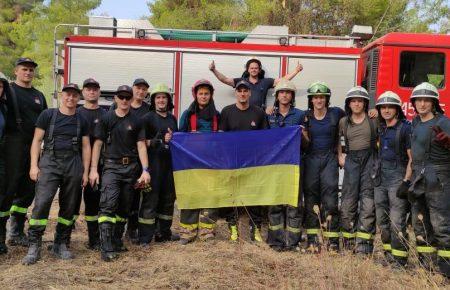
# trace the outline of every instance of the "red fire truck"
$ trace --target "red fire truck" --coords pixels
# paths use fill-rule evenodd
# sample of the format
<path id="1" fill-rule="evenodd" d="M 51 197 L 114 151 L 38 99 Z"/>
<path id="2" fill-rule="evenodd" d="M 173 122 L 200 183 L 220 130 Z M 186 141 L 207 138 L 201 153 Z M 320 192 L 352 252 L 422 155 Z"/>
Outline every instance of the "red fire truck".
<path id="1" fill-rule="evenodd" d="M 216 88 L 215 101 L 218 109 L 234 102 L 233 89 L 217 80 L 207 67 L 213 59 L 219 71 L 230 77 L 240 77 L 244 69 L 244 64 L 250 58 L 259 58 L 268 77 L 278 78 L 291 71 L 300 62 L 305 69 L 293 79 L 297 89 L 296 105 L 300 108 L 306 108 L 306 90 L 309 84 L 318 80 L 328 83 L 332 91 L 332 105 L 343 107 L 345 94 L 352 86 L 360 84 L 368 89 L 373 102 L 383 91 L 390 90 L 399 94 L 404 102 L 404 111 L 410 119 L 415 112 L 408 100 L 413 87 L 425 81 L 431 82 L 439 88 L 440 100 L 444 110 L 450 105 L 449 81 L 445 74 L 450 70 L 450 35 L 390 33 L 362 47 L 362 40 L 367 39 L 367 35 L 347 36 L 343 37 L 304 35 L 289 35 L 286 27 L 261 26 L 250 33 L 233 32 L 173 30 L 150 27 L 138 28 L 142 23 L 124 27 L 126 23 L 119 26 L 115 20 L 108 26 L 100 26 L 96 22 L 86 26 L 76 25 L 61 25 L 55 29 L 55 36 L 61 27 L 65 28 L 70 27 L 74 28 L 74 34 L 61 41 L 55 39 L 55 97 L 62 83 L 72 82 L 79 83 L 91 76 L 100 82 L 103 96 L 108 100 L 118 85 L 131 83 L 135 78 L 143 77 L 152 85 L 159 82 L 167 83 L 173 89 L 176 117 L 192 102 L 191 87 L 197 79 L 204 78 L 211 80 Z M 273 101 L 270 90 L 266 103 L 270 106 Z M 84 35 L 79 32 L 85 29 Z M 448 108 L 445 114 L 450 115 Z"/>

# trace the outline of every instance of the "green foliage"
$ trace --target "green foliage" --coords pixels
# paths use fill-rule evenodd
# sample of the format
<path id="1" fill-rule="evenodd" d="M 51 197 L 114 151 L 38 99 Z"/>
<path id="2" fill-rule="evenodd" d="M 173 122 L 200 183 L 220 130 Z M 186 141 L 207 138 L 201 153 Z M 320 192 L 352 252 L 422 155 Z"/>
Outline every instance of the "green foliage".
<path id="1" fill-rule="evenodd" d="M 288 25 L 292 34 L 345 35 L 349 33 L 353 25 L 368 25 L 373 27 L 377 37 L 392 31 L 419 32 L 437 31 L 447 26 L 450 13 L 450 8 L 447 0 L 240 0 L 217 0 L 213 1 L 191 0 L 157 0 L 149 4 L 152 15 L 149 20 L 157 27 L 195 29 L 250 30 L 257 25 Z"/>
<path id="2" fill-rule="evenodd" d="M 14 60 L 19 56 L 25 56 L 33 58 L 39 64 L 38 69 L 38 74 L 35 83 L 45 94 L 48 98 L 53 89 L 52 76 L 54 37 L 54 30 L 56 25 L 63 23 L 73 23 L 86 24 L 88 21 L 87 13 L 93 9 L 100 5 L 100 0 L 52 0 L 46 5 L 39 1 L 32 10 L 23 13 L 17 21 L 13 22 L 9 25 L 7 34 L 10 42 L 14 44 L 15 57 L 9 63 L 9 67 L 12 67 Z M 56 39 L 61 39 L 71 31 L 62 29 Z"/>
<path id="3" fill-rule="evenodd" d="M 14 63 L 15 60 L 23 54 L 23 50 L 15 44 L 11 38 L 10 33 L 13 26 L 20 21 L 22 14 L 31 11 L 35 5 L 41 4 L 44 0 L 28 1 L 22 0 L 18 1 L 6 0 L 1 0 L 0 3 L 0 70 L 8 76 L 12 78 Z"/>

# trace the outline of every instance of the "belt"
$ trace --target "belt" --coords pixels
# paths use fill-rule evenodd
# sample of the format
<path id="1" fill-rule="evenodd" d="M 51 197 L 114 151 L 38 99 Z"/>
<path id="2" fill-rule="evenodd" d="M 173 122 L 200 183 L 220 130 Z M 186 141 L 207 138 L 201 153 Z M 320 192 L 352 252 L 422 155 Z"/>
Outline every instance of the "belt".
<path id="1" fill-rule="evenodd" d="M 112 159 L 108 158 L 104 160 L 106 164 L 107 163 L 112 163 L 116 164 L 127 165 L 131 163 L 137 162 L 138 158 L 136 157 L 125 157 L 121 158 L 116 158 Z"/>

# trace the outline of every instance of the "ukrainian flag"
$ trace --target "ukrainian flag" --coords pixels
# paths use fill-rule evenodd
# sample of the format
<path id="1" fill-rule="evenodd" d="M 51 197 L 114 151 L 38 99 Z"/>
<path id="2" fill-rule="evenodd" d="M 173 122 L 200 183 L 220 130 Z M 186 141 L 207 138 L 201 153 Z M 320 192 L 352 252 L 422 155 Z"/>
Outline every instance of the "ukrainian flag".
<path id="1" fill-rule="evenodd" d="M 296 126 L 277 129 L 212 133 L 175 133 L 171 142 L 171 148 L 178 209 L 210 208 L 267 205 L 286 205 L 297 206 L 299 197 L 301 128 Z"/>

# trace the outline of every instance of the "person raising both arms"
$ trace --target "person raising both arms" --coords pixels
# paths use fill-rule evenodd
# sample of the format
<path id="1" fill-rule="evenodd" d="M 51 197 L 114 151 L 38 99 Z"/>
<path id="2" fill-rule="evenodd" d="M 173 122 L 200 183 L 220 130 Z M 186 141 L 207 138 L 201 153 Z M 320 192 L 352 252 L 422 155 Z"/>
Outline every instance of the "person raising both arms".
<path id="1" fill-rule="evenodd" d="M 240 78 L 230 78 L 219 72 L 216 68 L 215 62 L 212 61 L 209 68 L 217 78 L 219 80 L 223 83 L 233 87 L 234 88 L 238 82 L 243 80 L 247 81 L 250 85 L 251 92 L 250 105 L 255 105 L 264 109 L 266 106 L 266 99 L 268 90 L 274 87 L 279 83 L 282 78 L 274 79 L 265 77 L 265 72 L 262 68 L 261 61 L 255 58 L 251 58 L 253 59 L 248 60 L 245 66 L 245 70 Z M 299 62 L 293 72 L 287 74 L 283 78 L 289 80 L 293 79 L 299 72 L 303 70 L 303 66 Z"/>

